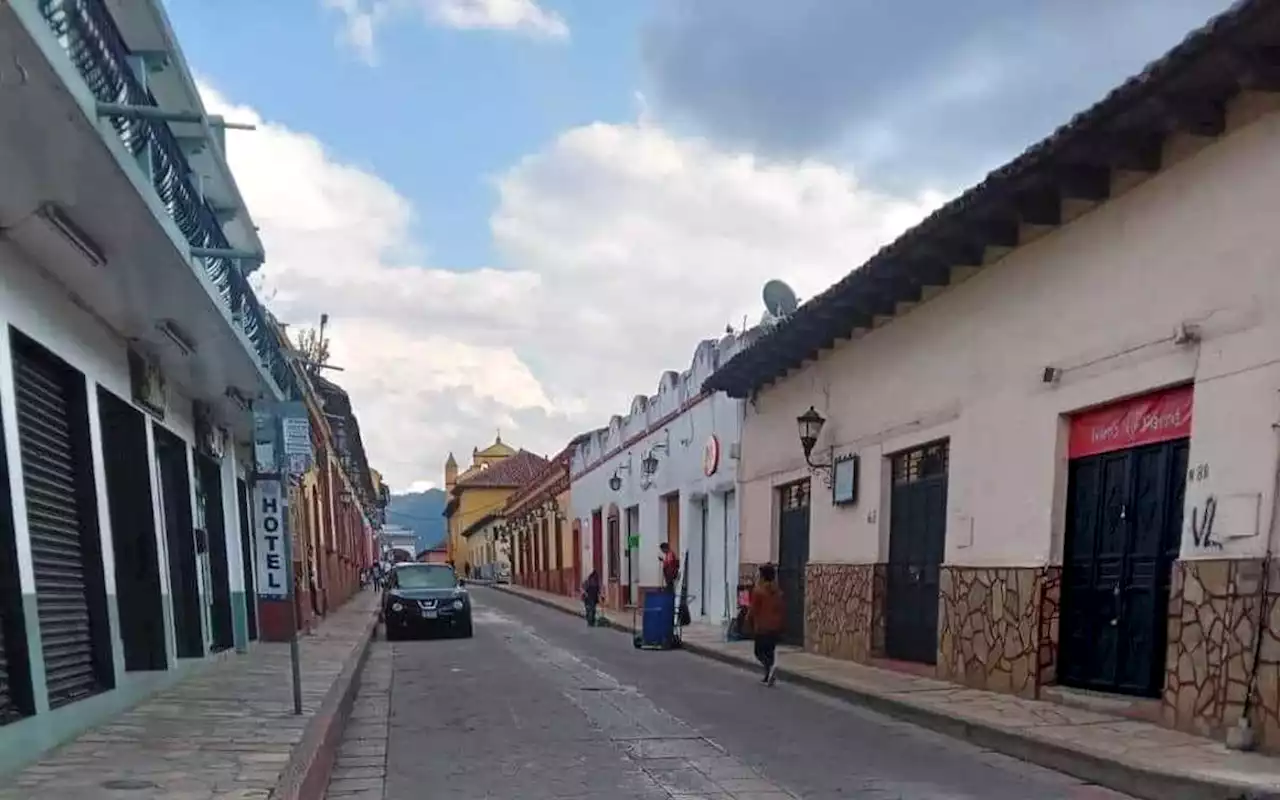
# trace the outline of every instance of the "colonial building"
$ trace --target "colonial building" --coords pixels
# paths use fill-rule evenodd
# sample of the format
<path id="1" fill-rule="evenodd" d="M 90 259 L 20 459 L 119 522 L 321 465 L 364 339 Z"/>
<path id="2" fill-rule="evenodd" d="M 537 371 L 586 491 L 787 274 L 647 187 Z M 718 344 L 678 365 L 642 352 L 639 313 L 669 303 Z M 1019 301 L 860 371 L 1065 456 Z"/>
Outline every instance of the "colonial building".
<path id="1" fill-rule="evenodd" d="M 152 0 L 121 4 L 94 0 L 60 3 L 21 0 L 0 4 L 0 35 L 5 59 L 22 77 L 5 85 L 0 110 L 0 515 L 0 772 L 22 763 L 172 683 L 217 651 L 243 650 L 268 627 L 256 589 L 251 485 L 254 405 L 306 400 L 307 386 L 283 332 L 255 296 L 247 277 L 264 261 L 263 247 L 225 161 L 225 121 L 206 114 L 161 4 Z"/>
<path id="2" fill-rule="evenodd" d="M 567 525 L 568 519 L 570 478 L 569 469 L 572 449 L 586 437 L 580 435 L 554 457 L 524 486 L 512 495 L 503 511 L 506 523 L 499 531 L 503 538 L 511 540 L 515 572 L 513 579 L 519 584 L 547 591 L 573 596 L 584 579 L 581 538 L 578 531 L 571 538 Z"/>
<path id="3" fill-rule="evenodd" d="M 733 615 L 738 577 L 738 504 L 735 486 L 742 401 L 702 390 L 703 382 L 741 347 L 746 337 L 727 335 L 719 341 L 705 340 L 697 346 L 690 367 L 680 374 L 671 370 L 662 375 L 655 395 L 635 397 L 626 416 L 614 416 L 607 427 L 594 431 L 573 447 L 571 466 L 571 530 L 575 541 L 581 540 L 585 572 L 595 569 L 607 586 L 606 601 L 618 607 L 638 601 L 644 591 L 661 586 L 659 543 L 668 542 L 686 564 L 693 616 L 720 619 Z"/>
<path id="4" fill-rule="evenodd" d="M 462 535 L 469 527 L 487 516 L 500 512 L 512 493 L 532 479 L 547 463 L 546 459 L 523 449 L 517 450 L 505 444 L 499 435 L 493 444 L 483 450 L 473 449 L 472 464 L 460 475 L 454 455 L 450 454 L 445 466 L 445 486 L 448 496 L 445 511 L 449 559 L 459 571 L 475 563 L 467 549 L 467 539 Z"/>
<path id="5" fill-rule="evenodd" d="M 486 515 L 463 531 L 463 537 L 466 541 L 466 549 L 471 561 L 472 577 L 488 580 L 506 579 L 510 577 L 509 541 L 505 535 L 505 517 L 499 512 Z"/>
<path id="6" fill-rule="evenodd" d="M 1280 231 L 1271 211 L 1280 206 L 1280 5 L 1247 0 L 1195 33 L 1163 58 L 892 243 L 721 368 L 704 387 L 747 399 L 741 466 L 743 566 L 777 561 L 790 601 L 805 610 L 792 632 L 813 652 L 861 661 L 885 658 L 934 665 L 938 676 L 972 686 L 1034 696 L 1053 683 L 1135 698 L 1130 707 L 1184 730 L 1217 735 L 1248 712 L 1268 747 L 1280 746 L 1280 569 L 1273 564 L 1280 437 Z"/>

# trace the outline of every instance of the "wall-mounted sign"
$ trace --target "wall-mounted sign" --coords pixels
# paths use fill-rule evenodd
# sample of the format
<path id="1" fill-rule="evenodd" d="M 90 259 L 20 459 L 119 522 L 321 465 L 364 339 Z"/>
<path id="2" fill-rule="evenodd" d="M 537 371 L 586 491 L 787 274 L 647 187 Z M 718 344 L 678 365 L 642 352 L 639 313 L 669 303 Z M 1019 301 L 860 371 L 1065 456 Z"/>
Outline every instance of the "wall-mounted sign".
<path id="1" fill-rule="evenodd" d="M 860 461 L 857 454 L 851 454 L 837 459 L 833 462 L 832 501 L 834 505 L 851 505 L 857 503 L 860 472 Z"/>
<path id="2" fill-rule="evenodd" d="M 1193 404 L 1193 387 L 1189 385 L 1155 392 L 1102 407 L 1082 412 L 1072 417 L 1069 440 L 1069 458 L 1077 458 L 1191 436 Z"/>
<path id="3" fill-rule="evenodd" d="M 167 384 L 158 360 L 130 348 L 127 353 L 132 397 L 135 403 L 156 418 L 163 421 L 167 410 Z"/>
<path id="4" fill-rule="evenodd" d="M 710 477 L 716 473 L 720 460 L 720 444 L 717 436 L 713 434 L 707 440 L 704 446 L 702 464 L 704 475 Z"/>
<path id="5" fill-rule="evenodd" d="M 285 502 L 280 481 L 271 479 L 259 479 L 254 485 L 254 500 L 258 561 L 257 589 L 260 597 L 271 599 L 286 599 L 288 595 L 288 585 L 285 516 Z"/>

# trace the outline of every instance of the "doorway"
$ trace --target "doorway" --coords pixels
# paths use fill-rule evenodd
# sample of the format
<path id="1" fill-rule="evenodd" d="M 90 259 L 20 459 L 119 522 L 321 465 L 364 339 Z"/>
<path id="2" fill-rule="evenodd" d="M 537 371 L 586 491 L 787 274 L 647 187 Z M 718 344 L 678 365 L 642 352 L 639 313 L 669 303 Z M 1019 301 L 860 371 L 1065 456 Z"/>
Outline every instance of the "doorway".
<path id="1" fill-rule="evenodd" d="M 170 582 L 177 658 L 201 658 L 204 654 L 201 603 L 192 517 L 191 482 L 188 464 L 186 442 L 160 425 L 153 423 L 157 465 L 161 492 L 161 515 L 168 552 Z"/>
<path id="2" fill-rule="evenodd" d="M 777 577 L 780 588 L 785 599 L 786 627 L 782 640 L 786 644 L 803 646 L 805 638 L 805 584 L 810 542 L 810 479 L 805 479 L 779 487 L 779 535 Z"/>
<path id="3" fill-rule="evenodd" d="M 679 493 L 673 493 L 662 498 L 665 508 L 666 532 L 666 540 L 671 550 L 680 561 L 683 569 L 685 560 L 683 551 L 681 549 Z"/>
<path id="4" fill-rule="evenodd" d="M 925 664 L 935 664 L 937 659 L 940 569 L 945 553 L 946 516 L 949 462 L 949 442 L 933 443 L 893 456 L 891 463 L 892 485 L 891 493 L 889 561 L 887 571 L 885 651 L 889 658 Z"/>
<path id="5" fill-rule="evenodd" d="M 1070 460 L 1069 464 L 1067 521 L 1064 560 L 1060 681 L 1070 686 L 1137 696 L 1159 697 L 1163 686 L 1167 614 L 1171 568 L 1179 554 L 1190 440 L 1181 439 Z"/>
<path id="6" fill-rule="evenodd" d="M 88 413 L 88 386 L 84 375 L 46 349 L 15 331 L 11 337 L 17 424 L 39 628 L 50 708 L 57 708 L 113 688 L 115 680 Z"/>
<path id="7" fill-rule="evenodd" d="M 724 535 L 723 546 L 724 558 L 723 565 L 724 569 L 723 580 L 724 585 L 723 608 L 723 619 L 731 619 L 737 614 L 737 588 L 740 581 L 738 518 L 736 503 L 736 492 L 731 490 L 724 495 Z"/>
<path id="8" fill-rule="evenodd" d="M 216 652 L 234 647 L 234 638 L 230 590 L 230 576 L 221 473 L 221 463 L 203 454 L 196 457 L 197 473 L 202 489 L 201 494 L 204 499 L 204 527 L 209 566 L 210 596 L 211 650 Z"/>
<path id="9" fill-rule="evenodd" d="M 0 425 L 0 726 L 36 713 L 31 683 L 27 636 L 17 555 L 17 545 L 13 517 L 5 435 Z"/>
<path id="10" fill-rule="evenodd" d="M 585 581 L 585 577 L 582 573 L 582 538 L 581 523 L 579 519 L 575 518 L 571 528 L 573 547 L 573 573 L 574 587 L 581 587 Z"/>
<path id="11" fill-rule="evenodd" d="M 699 560 L 699 584 L 697 588 L 697 596 L 699 600 L 700 615 L 705 618 L 708 612 L 708 598 L 710 581 L 708 577 L 709 561 L 708 541 L 709 501 L 707 496 L 703 496 L 700 501 Z"/>
<path id="12" fill-rule="evenodd" d="M 640 526 L 640 509 L 638 505 L 627 507 L 626 512 L 626 527 L 627 545 L 625 550 L 626 554 L 626 584 L 628 588 L 628 602 L 635 604 L 639 599 L 640 570 L 638 560 L 639 556 Z"/>
<path id="13" fill-rule="evenodd" d="M 126 401 L 99 386 L 97 391 L 108 507 L 114 556 L 118 615 L 126 671 L 155 671 L 168 669 L 165 621 L 146 432 L 146 420 L 143 414 Z"/>
<path id="14" fill-rule="evenodd" d="M 555 580 L 558 593 L 572 596 L 575 585 L 566 583 L 564 571 L 563 534 L 563 521 L 557 512 L 554 521 L 554 537 L 555 565 L 556 575 Z"/>
<path id="15" fill-rule="evenodd" d="M 598 576 L 604 576 L 603 529 L 603 518 L 601 509 L 592 512 L 592 539 L 591 543 L 592 551 L 592 567 Z"/>
<path id="16" fill-rule="evenodd" d="M 248 635 L 250 642 L 258 639 L 257 620 L 257 598 L 254 568 L 256 561 L 256 549 L 253 544 L 255 540 L 249 518 L 249 497 L 246 481 L 242 479 L 237 479 L 237 499 L 240 534 L 244 588 L 244 597 Z"/>

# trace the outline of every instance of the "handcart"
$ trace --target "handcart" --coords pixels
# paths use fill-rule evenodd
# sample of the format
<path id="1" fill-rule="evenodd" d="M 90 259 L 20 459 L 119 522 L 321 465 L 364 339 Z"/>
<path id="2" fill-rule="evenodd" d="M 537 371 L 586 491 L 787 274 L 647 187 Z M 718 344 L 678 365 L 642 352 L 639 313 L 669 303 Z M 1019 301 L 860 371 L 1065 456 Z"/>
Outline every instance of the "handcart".
<path id="1" fill-rule="evenodd" d="M 661 650 L 676 649 L 682 647 L 682 627 L 689 622 L 689 599 L 687 573 L 678 596 L 668 591 L 652 591 L 645 593 L 642 608 L 633 609 L 633 642 L 636 649 Z M 685 562 L 686 569 L 688 557 L 686 553 Z"/>

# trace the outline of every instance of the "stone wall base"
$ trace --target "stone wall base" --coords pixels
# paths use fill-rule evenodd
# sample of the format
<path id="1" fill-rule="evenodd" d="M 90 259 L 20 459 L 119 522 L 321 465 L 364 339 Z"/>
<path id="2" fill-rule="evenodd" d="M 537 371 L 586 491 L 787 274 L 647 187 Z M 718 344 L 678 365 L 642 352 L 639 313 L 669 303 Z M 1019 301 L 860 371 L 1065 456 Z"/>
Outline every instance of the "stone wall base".
<path id="1" fill-rule="evenodd" d="M 1059 595 L 1061 579 L 1060 567 L 979 567 L 943 566 L 940 577 L 938 678 L 979 689 L 1003 692 L 1031 698 L 1039 697 L 1039 688 L 1054 677 L 1057 656 Z"/>
<path id="2" fill-rule="evenodd" d="M 854 661 L 864 662 L 883 654 L 884 636 L 883 620 L 885 573 L 885 564 L 810 564 L 806 568 L 805 605 L 805 649 L 820 655 Z"/>
<path id="3" fill-rule="evenodd" d="M 1273 562 L 1268 569 L 1261 559 L 1218 559 L 1174 562 L 1171 578 L 1162 714 L 1167 726 L 1218 739 L 1243 716 L 1257 653 L 1257 672 L 1249 716 L 1263 750 L 1280 753 L 1280 568 Z M 1261 622 L 1260 648 L 1255 638 Z"/>

